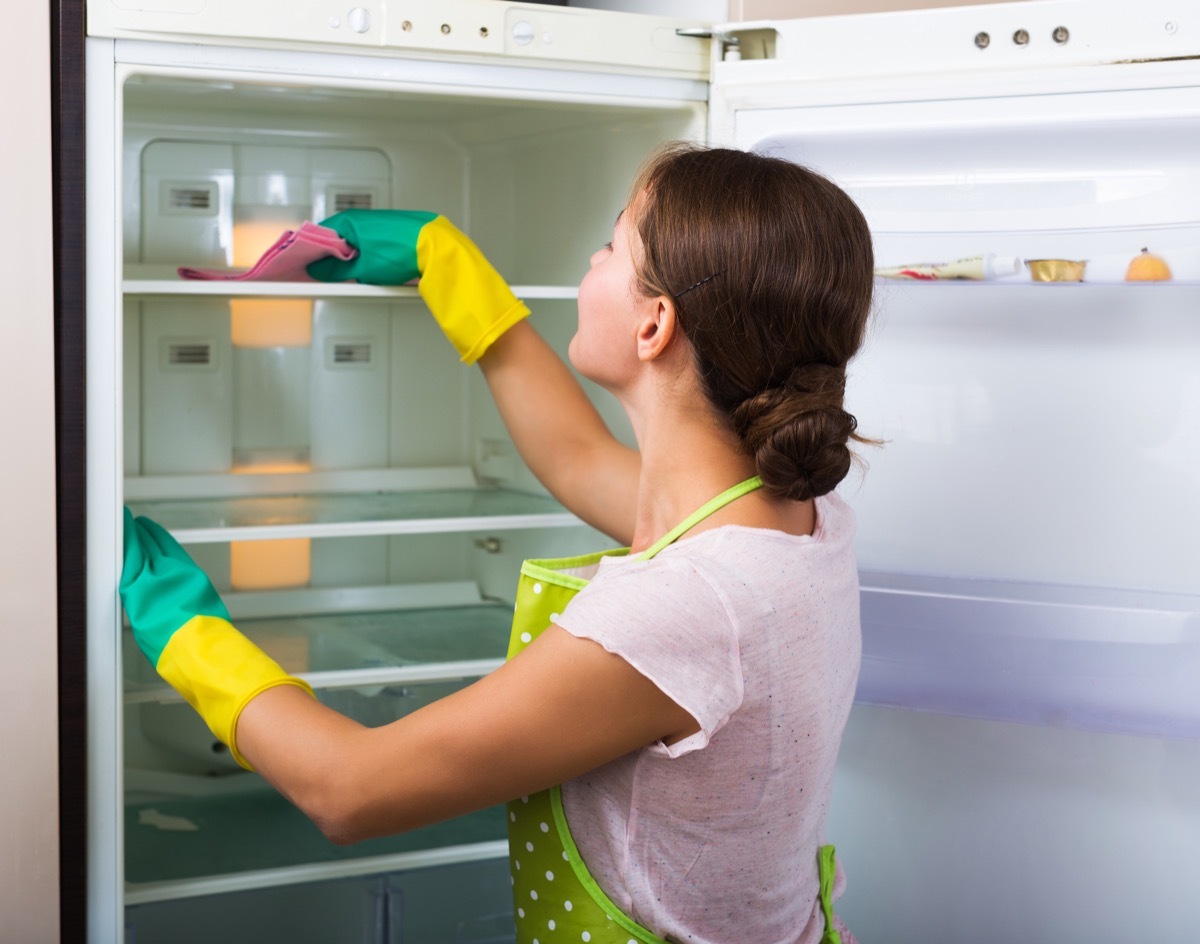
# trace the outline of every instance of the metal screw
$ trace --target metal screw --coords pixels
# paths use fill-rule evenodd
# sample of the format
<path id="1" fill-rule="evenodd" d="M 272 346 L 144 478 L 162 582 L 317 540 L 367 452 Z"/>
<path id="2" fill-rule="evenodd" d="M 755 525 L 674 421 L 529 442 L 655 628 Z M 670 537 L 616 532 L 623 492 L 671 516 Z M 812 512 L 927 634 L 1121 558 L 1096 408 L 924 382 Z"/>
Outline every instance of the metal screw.
<path id="1" fill-rule="evenodd" d="M 1165 31 L 1169 34 L 1173 34 L 1177 31 L 1178 27 L 1177 23 L 1173 21 L 1167 21 L 1164 25 Z"/>
<path id="2" fill-rule="evenodd" d="M 440 30 L 442 34 L 448 34 L 451 32 L 451 28 L 449 24 L 441 24 Z"/>
<path id="3" fill-rule="evenodd" d="M 490 554 L 494 554 L 499 553 L 502 549 L 502 543 L 500 539 L 496 537 L 487 537 L 474 540 L 474 546 Z"/>
<path id="4" fill-rule="evenodd" d="M 489 35 L 489 31 L 487 27 L 481 27 L 479 31 L 479 35 L 485 38 Z"/>
<path id="5" fill-rule="evenodd" d="M 1055 29 L 1052 34 L 1053 41 L 1058 44 L 1065 44 L 1069 39 L 1069 32 L 1066 27 L 1060 26 Z"/>
<path id="6" fill-rule="evenodd" d="M 990 43 L 990 37 L 988 33 L 984 32 L 979 32 L 974 39 L 974 44 L 980 49 L 986 49 Z"/>
<path id="7" fill-rule="evenodd" d="M 1013 41 L 1016 45 L 1021 46 L 1028 45 L 1030 37 L 1028 31 L 1024 29 L 1020 29 L 1013 33 Z"/>
<path id="8" fill-rule="evenodd" d="M 404 20 L 401 24 L 402 30 L 407 32 L 412 30 L 412 22 L 408 20 Z"/>

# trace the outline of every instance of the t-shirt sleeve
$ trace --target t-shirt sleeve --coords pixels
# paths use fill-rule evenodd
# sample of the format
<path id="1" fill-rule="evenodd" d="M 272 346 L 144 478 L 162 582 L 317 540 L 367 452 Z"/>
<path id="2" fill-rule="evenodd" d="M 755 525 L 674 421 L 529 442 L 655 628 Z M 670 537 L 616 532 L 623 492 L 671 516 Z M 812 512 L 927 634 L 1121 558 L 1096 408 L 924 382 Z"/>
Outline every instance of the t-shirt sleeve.
<path id="1" fill-rule="evenodd" d="M 718 592 L 690 561 L 658 558 L 648 562 L 631 563 L 594 578 L 553 621 L 575 637 L 591 639 L 626 661 L 696 719 L 701 731 L 671 745 L 658 744 L 650 748 L 673 758 L 705 747 L 743 701 L 743 677 L 737 628 Z"/>

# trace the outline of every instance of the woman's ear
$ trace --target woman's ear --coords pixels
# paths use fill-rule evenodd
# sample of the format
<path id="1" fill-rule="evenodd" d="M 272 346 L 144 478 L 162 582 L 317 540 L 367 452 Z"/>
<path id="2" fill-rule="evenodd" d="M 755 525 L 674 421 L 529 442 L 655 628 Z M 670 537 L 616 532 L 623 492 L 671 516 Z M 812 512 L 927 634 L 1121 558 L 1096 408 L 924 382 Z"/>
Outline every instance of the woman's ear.
<path id="1" fill-rule="evenodd" d="M 673 300 L 665 295 L 646 300 L 638 325 L 636 340 L 638 359 L 644 361 L 651 361 L 659 358 L 668 350 L 679 329 Z"/>

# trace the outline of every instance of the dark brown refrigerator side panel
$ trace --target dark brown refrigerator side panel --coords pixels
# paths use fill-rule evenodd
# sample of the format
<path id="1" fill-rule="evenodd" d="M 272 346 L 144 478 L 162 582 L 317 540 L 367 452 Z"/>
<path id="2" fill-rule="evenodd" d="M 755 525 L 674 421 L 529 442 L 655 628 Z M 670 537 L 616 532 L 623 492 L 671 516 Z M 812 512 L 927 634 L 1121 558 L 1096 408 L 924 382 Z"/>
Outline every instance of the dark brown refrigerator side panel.
<path id="1" fill-rule="evenodd" d="M 60 900 L 61 942 L 83 944 L 87 938 L 87 903 L 86 584 L 85 273 L 85 202 L 84 131 L 85 127 L 84 0 L 50 0 L 54 178 L 54 227 L 55 339 L 59 696 Z"/>

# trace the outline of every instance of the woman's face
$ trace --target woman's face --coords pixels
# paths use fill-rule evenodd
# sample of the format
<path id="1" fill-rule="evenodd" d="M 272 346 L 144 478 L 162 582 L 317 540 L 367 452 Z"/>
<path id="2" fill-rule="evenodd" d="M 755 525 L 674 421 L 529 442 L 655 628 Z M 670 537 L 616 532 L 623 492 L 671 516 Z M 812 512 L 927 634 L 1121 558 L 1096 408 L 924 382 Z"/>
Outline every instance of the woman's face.
<path id="1" fill-rule="evenodd" d="M 633 214 L 628 207 L 619 216 L 614 226 L 612 240 L 592 255 L 589 268 L 580 285 L 578 296 L 578 328 L 568 350 L 570 362 L 584 376 L 611 390 L 619 389 L 629 377 L 631 369 L 637 364 L 636 349 L 637 326 L 642 308 L 652 302 L 637 291 L 635 260 L 641 252 L 640 241 L 632 222 Z"/>

